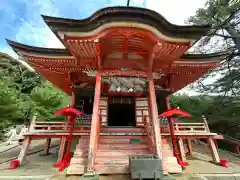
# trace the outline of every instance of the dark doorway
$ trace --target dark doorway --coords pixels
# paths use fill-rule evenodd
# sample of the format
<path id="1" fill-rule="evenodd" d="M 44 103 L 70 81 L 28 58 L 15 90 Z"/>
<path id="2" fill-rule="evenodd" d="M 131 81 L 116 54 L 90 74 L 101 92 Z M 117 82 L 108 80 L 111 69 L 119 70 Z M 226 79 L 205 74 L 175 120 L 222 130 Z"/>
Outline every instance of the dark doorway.
<path id="1" fill-rule="evenodd" d="M 122 127 L 125 126 L 134 127 L 136 126 L 135 113 L 135 107 L 133 101 L 130 102 L 132 103 L 124 103 L 121 101 L 122 102 L 109 103 L 108 110 L 108 126 Z"/>

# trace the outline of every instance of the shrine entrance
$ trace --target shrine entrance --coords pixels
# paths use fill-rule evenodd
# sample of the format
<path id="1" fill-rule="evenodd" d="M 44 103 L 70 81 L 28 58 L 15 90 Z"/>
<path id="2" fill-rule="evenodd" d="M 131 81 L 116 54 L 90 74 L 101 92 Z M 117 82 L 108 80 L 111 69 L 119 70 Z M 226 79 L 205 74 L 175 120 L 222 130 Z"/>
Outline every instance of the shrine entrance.
<path id="1" fill-rule="evenodd" d="M 113 127 L 127 127 L 125 126 L 132 127 L 136 127 L 136 120 L 135 111 L 134 98 L 130 97 L 114 97 L 109 101 L 108 108 L 108 126 Z"/>

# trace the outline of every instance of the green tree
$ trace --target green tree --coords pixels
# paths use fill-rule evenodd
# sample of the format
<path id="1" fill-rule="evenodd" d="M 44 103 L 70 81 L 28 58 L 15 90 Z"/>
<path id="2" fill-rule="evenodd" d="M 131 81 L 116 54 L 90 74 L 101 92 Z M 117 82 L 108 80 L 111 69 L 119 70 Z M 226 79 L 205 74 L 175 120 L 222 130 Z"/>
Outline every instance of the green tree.
<path id="1" fill-rule="evenodd" d="M 32 111 L 32 112 L 37 114 L 41 119 L 46 120 L 51 120 L 56 118 L 53 116 L 52 115 L 53 112 L 69 104 L 69 97 L 64 93 L 59 90 L 58 90 L 48 83 L 46 83 L 41 86 L 42 87 L 37 87 L 33 89 L 30 96 L 33 102 Z"/>
<path id="2" fill-rule="evenodd" d="M 240 96 L 240 74 L 238 73 L 240 70 L 240 9 L 240 0 L 208 0 L 204 8 L 199 8 L 194 16 L 192 16 L 188 19 L 188 23 L 200 25 L 201 24 L 211 24 L 211 30 L 208 35 L 201 39 L 199 46 L 194 50 L 202 53 L 208 53 L 214 50 L 216 52 L 225 50 L 230 53 L 225 62 L 222 67 L 215 70 L 205 76 L 199 82 L 198 89 L 202 92 L 211 92 L 220 93 L 224 96 L 231 95 Z M 216 75 L 218 76 L 217 80 L 209 84 L 203 83 L 205 79 Z"/>

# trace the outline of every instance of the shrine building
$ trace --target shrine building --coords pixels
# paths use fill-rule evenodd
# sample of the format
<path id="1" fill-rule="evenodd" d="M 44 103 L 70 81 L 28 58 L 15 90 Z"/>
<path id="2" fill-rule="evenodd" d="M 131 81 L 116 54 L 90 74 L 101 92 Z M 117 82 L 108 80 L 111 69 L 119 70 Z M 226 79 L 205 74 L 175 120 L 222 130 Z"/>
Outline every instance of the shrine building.
<path id="1" fill-rule="evenodd" d="M 202 131 L 194 129 L 195 125 L 189 126 L 183 123 L 172 125 L 175 132 L 174 136 L 169 136 L 169 129 L 171 125 L 163 125 L 159 119 L 159 114 L 171 108 L 168 101 L 168 96 L 178 91 L 202 77 L 206 73 L 218 67 L 226 57 L 226 53 L 200 54 L 186 53 L 189 49 L 203 37 L 207 35 L 210 29 L 209 25 L 196 26 L 198 25 L 181 26 L 172 24 L 157 12 L 147 9 L 132 7 L 111 7 L 102 9 L 85 19 L 78 20 L 56 17 L 42 16 L 44 21 L 65 47 L 64 49 L 35 47 L 7 40 L 8 43 L 19 56 L 23 60 L 55 86 L 72 97 L 72 105 L 87 115 L 88 119 L 84 119 L 86 127 L 77 131 L 87 133 L 74 137 L 80 139 L 68 168 L 68 174 L 82 174 L 92 170 L 101 174 L 116 174 L 129 173 L 129 156 L 153 154 L 162 161 L 162 171 L 166 173 L 178 173 L 182 171 L 182 162 L 186 161 L 185 154 L 182 144 L 184 139 L 188 141 L 199 138 L 208 138 L 214 159 L 218 164 L 220 160 L 213 140 L 220 137 L 215 133 L 210 133 L 207 124 L 203 124 Z M 178 146 L 178 158 L 172 147 L 171 138 L 176 139 Z M 65 147 L 62 144 L 60 159 Z M 140 143 L 131 143 L 137 139 Z"/>

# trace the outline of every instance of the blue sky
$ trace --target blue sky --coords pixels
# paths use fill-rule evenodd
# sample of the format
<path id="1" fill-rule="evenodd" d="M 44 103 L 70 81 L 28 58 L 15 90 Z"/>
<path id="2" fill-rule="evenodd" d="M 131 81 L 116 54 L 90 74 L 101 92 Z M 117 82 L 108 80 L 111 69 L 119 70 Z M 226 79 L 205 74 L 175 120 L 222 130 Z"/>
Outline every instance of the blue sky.
<path id="1" fill-rule="evenodd" d="M 29 45 L 52 48 L 64 48 L 63 46 L 47 26 L 41 18 L 41 14 L 51 16 L 71 18 L 77 19 L 86 18 L 96 11 L 104 7 L 115 6 L 126 6 L 128 0 L 0 0 L 0 52 L 4 52 L 16 58 L 18 57 L 7 44 L 5 38 L 25 44 Z M 192 15 L 194 15 L 197 9 L 204 6 L 207 0 L 130 0 L 130 6 L 142 7 L 154 10 L 164 16 L 170 23 L 181 25 L 185 24 L 185 20 Z"/>
<path id="2" fill-rule="evenodd" d="M 43 21 L 40 15 L 42 14 L 52 16 L 71 18 L 79 19 L 88 17 L 93 13 L 99 9 L 104 7 L 111 6 L 122 5 L 122 6 L 127 4 L 127 0 L 84 0 L 65 0 L 4 0 L 0 0 L 0 7 L 0 51 L 10 52 L 6 43 L 5 38 L 20 42 L 26 44 L 37 46 L 48 47 L 62 47 L 59 41 L 55 38 L 53 34 Z M 146 7 L 146 0 L 132 0 L 130 4 L 131 6 Z"/>
<path id="3" fill-rule="evenodd" d="M 29 45 L 44 47 L 63 47 L 57 38 L 53 34 L 41 18 L 41 14 L 52 16 L 81 19 L 89 16 L 96 11 L 104 7 L 121 5 L 124 6 L 127 4 L 127 0 L 0 0 L 0 51 L 8 53 L 16 58 L 16 54 L 10 49 L 5 40 L 5 38 Z M 148 8 L 156 11 L 164 16 L 171 22 L 175 24 L 184 24 L 184 21 L 191 15 L 193 15 L 198 8 L 203 6 L 206 0 L 197 0 L 199 1 L 185 0 L 130 0 L 130 6 L 135 6 Z"/>

